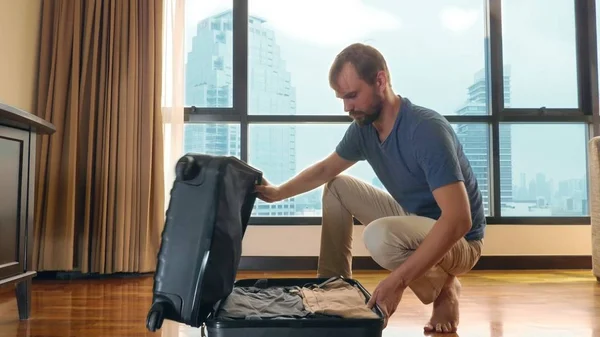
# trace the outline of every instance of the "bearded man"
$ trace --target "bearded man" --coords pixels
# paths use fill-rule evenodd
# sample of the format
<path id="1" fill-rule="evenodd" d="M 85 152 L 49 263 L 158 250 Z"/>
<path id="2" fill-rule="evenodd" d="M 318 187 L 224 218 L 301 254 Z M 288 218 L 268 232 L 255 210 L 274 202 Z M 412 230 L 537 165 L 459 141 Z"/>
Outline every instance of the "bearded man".
<path id="1" fill-rule="evenodd" d="M 372 46 L 356 43 L 347 47 L 338 54 L 331 67 L 329 77 L 330 86 L 343 102 L 345 110 L 353 120 L 337 147 L 329 156 L 312 165 L 282 185 L 276 186 L 266 181 L 256 187 L 260 200 L 275 202 L 304 193 L 324 185 L 321 243 L 317 277 L 343 276 L 351 279 L 351 246 L 354 218 L 364 225 L 363 241 L 375 262 L 391 272 L 374 290 L 368 306 L 378 305 L 385 316 L 384 327 L 394 313 L 406 288 L 410 288 L 423 304 L 434 303 L 431 319 L 423 326 L 426 332 L 456 332 L 459 321 L 459 300 L 461 285 L 456 276 L 469 272 L 480 258 L 486 224 L 481 193 L 475 176 L 457 136 L 448 121 L 438 112 L 416 104 L 392 91 L 389 69 L 382 54 Z M 369 163 L 387 191 L 380 190 L 358 179 L 341 174 L 361 159 Z"/>

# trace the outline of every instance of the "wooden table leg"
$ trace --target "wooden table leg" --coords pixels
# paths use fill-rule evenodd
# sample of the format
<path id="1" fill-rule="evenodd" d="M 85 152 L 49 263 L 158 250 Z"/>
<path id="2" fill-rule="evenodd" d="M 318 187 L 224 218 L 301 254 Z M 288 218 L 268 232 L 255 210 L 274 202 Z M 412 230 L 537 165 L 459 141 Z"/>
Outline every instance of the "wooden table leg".
<path id="1" fill-rule="evenodd" d="M 20 320 L 26 320 L 30 317 L 31 307 L 31 288 L 32 280 L 29 278 L 16 284 L 16 294 L 18 310 Z"/>

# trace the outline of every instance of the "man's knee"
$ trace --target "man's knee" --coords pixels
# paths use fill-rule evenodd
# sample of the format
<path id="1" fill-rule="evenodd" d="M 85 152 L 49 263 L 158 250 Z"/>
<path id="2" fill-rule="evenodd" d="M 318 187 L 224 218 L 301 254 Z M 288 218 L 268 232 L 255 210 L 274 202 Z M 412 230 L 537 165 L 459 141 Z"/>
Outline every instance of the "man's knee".
<path id="1" fill-rule="evenodd" d="M 324 185 L 323 196 L 324 197 L 333 193 L 333 194 L 337 194 L 336 192 L 343 188 L 347 187 L 352 179 L 354 178 L 351 177 L 346 175 L 340 174 L 329 181 Z"/>
<path id="2" fill-rule="evenodd" d="M 324 209 L 328 208 L 331 206 L 335 207 L 341 203 L 343 204 L 347 202 L 351 198 L 355 198 L 357 194 L 356 185 L 355 185 L 352 177 L 345 175 L 338 175 L 326 183 L 324 186 L 322 197 L 322 205 Z"/>
<path id="3" fill-rule="evenodd" d="M 397 239 L 393 237 L 392 232 L 393 234 L 392 226 L 394 226 L 394 217 L 384 217 L 376 220 L 367 225 L 363 232 L 363 241 L 372 258 L 376 262 L 382 267 L 389 270 L 395 269 L 405 253 L 402 248 L 402 246 L 398 244 Z"/>
<path id="4" fill-rule="evenodd" d="M 429 231 L 435 221 L 428 218 L 417 216 L 391 216 L 377 219 L 366 226 L 363 233 L 363 241 L 372 258 L 382 267 L 391 270 L 396 268 L 409 257 L 412 252 L 417 248 Z"/>

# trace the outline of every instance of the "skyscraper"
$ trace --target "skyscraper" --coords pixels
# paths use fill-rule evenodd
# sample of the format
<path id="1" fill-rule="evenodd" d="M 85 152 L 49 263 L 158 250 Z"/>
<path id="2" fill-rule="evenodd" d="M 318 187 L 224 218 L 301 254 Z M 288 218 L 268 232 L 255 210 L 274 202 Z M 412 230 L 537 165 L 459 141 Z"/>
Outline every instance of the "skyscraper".
<path id="1" fill-rule="evenodd" d="M 233 100 L 233 68 L 232 64 L 233 38 L 232 32 L 233 22 L 233 11 L 229 10 L 202 20 L 198 25 L 196 33 L 192 40 L 192 47 L 187 59 L 185 74 L 185 102 L 186 106 L 207 107 L 231 107 Z M 292 115 L 296 112 L 295 89 L 291 84 L 290 74 L 285 67 L 285 63 L 281 58 L 274 32 L 266 26 L 264 20 L 250 15 L 249 20 L 248 77 L 249 81 L 248 96 L 248 108 L 250 114 L 270 115 Z M 276 184 L 282 183 L 296 174 L 296 153 L 295 130 L 294 126 L 252 125 L 249 129 L 249 163 L 262 171 L 269 181 Z M 240 125 L 214 124 L 186 124 L 184 150 L 219 155 L 240 155 Z M 257 200 L 253 214 L 260 216 L 284 216 L 295 215 L 295 198 L 273 204 L 268 204 Z"/>
<path id="2" fill-rule="evenodd" d="M 232 19 L 231 12 L 225 12 L 200 21 L 197 26 L 196 33 L 192 40 L 192 50 L 188 53 L 185 68 L 185 105 L 201 108 L 214 108 L 231 107 L 233 99 L 232 90 Z M 196 152 L 217 155 L 225 155 L 240 156 L 240 129 L 238 125 L 218 124 L 186 124 L 184 138 L 184 152 Z"/>
<path id="3" fill-rule="evenodd" d="M 492 182 L 490 174 L 491 161 L 489 157 L 490 149 L 489 126 L 485 124 L 463 123 L 456 126 L 457 133 L 472 167 L 482 193 L 484 206 L 486 214 L 490 214 L 491 200 L 490 190 Z M 500 125 L 500 181 L 501 185 L 500 192 L 502 202 L 512 202 L 512 187 L 511 134 L 510 125 Z M 485 70 L 479 70 L 474 77 L 474 82 L 468 89 L 468 98 L 464 105 L 457 111 L 459 115 L 488 115 L 487 105 L 488 95 Z M 510 66 L 504 66 L 504 106 L 510 106 Z"/>

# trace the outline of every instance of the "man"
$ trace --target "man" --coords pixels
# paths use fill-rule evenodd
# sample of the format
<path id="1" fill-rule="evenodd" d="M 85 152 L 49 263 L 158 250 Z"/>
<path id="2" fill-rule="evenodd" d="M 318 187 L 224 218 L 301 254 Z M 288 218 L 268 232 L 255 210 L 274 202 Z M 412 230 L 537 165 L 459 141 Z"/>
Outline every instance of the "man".
<path id="1" fill-rule="evenodd" d="M 318 269 L 318 277 L 340 276 L 351 277 L 351 246 L 354 217 L 366 226 L 363 237 L 366 247 L 376 262 L 392 272 L 376 287 L 368 306 L 379 305 L 386 318 L 385 323 L 395 311 L 405 290 L 408 286 L 424 304 L 434 303 L 431 319 L 423 328 L 428 332 L 456 332 L 459 320 L 458 304 L 461 286 L 456 276 L 470 271 L 481 255 L 485 225 L 486 227 L 482 198 L 474 173 L 450 124 L 439 113 L 417 105 L 393 92 L 390 82 L 390 75 L 384 58 L 375 48 L 361 44 L 353 44 L 344 49 L 336 58 L 330 70 L 330 85 L 344 102 L 344 108 L 354 120 L 333 153 L 280 186 L 267 183 L 256 187 L 259 199 L 269 202 L 279 201 L 311 190 L 324 184 L 321 246 Z M 367 160 L 389 194 L 357 179 L 340 174 L 359 160 Z"/>

